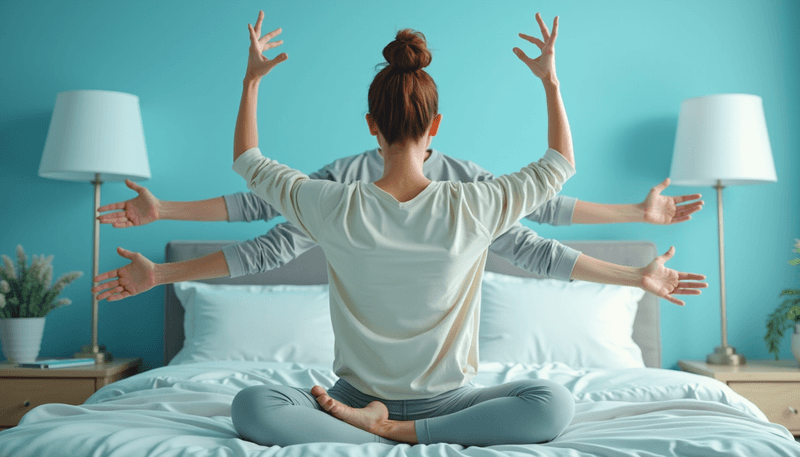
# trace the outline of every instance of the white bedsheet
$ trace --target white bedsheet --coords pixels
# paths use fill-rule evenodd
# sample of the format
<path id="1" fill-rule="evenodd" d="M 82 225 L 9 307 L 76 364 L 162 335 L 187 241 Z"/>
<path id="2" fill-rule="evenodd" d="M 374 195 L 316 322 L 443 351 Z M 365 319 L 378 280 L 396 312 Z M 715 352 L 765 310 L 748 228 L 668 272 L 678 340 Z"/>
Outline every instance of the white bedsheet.
<path id="1" fill-rule="evenodd" d="M 446 444 L 428 445 L 352 445 L 321 443 L 283 447 L 266 447 L 238 439 L 230 419 L 230 406 L 234 395 L 244 387 L 268 382 L 304 387 L 319 384 L 328 388 L 336 380 L 331 370 L 320 366 L 256 362 L 217 362 L 163 367 L 105 386 L 80 406 L 53 404 L 38 406 L 24 417 L 19 426 L 0 433 L 0 457 L 83 456 L 183 456 L 348 456 L 392 457 L 407 456 L 433 457 L 566 456 L 740 456 L 745 457 L 800 456 L 800 446 L 784 427 L 770 423 L 754 405 L 719 382 L 709 378 L 676 371 L 655 369 L 579 370 L 556 364 L 538 366 L 483 363 L 474 383 L 482 387 L 524 378 L 546 378 L 562 383 L 572 391 L 577 402 L 576 415 L 568 429 L 557 440 L 541 445 L 511 445 L 482 448 Z"/>

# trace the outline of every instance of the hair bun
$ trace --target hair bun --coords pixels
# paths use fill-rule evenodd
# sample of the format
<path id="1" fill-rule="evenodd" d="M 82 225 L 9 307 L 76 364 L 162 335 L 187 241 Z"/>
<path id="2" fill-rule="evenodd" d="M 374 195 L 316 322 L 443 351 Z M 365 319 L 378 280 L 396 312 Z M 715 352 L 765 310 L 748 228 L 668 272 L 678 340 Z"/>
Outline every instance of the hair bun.
<path id="1" fill-rule="evenodd" d="M 429 65 L 432 60 L 432 56 L 427 47 L 427 43 L 424 35 L 420 32 L 409 29 L 405 29 L 398 32 L 395 40 L 388 44 L 383 51 L 383 55 L 391 69 L 403 72 L 417 71 Z"/>

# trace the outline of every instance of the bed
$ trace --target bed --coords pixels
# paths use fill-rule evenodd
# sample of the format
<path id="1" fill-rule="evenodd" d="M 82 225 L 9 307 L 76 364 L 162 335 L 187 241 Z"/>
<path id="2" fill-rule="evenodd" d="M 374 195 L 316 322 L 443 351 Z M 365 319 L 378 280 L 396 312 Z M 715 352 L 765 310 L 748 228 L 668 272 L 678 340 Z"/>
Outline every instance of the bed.
<path id="1" fill-rule="evenodd" d="M 230 420 L 230 402 L 240 389 L 262 383 L 278 383 L 302 387 L 333 385 L 330 321 L 325 312 L 327 275 L 322 250 L 316 247 L 279 269 L 263 274 L 164 287 L 164 366 L 103 387 L 82 405 L 46 404 L 31 410 L 15 428 L 0 432 L 0 456 L 250 456 L 476 456 L 800 456 L 800 446 L 784 427 L 769 422 L 758 408 L 720 382 L 707 377 L 661 368 L 659 300 L 636 289 L 536 278 L 493 255 L 487 261 L 480 328 L 480 370 L 473 382 L 482 387 L 525 378 L 548 378 L 568 387 L 576 400 L 576 414 L 570 426 L 556 439 L 546 444 L 467 447 L 452 444 L 406 445 L 317 443 L 283 447 L 265 447 L 239 439 Z M 644 266 L 658 254 L 651 242 L 589 242 L 565 243 L 596 258 L 633 266 Z M 166 261 L 187 260 L 218 250 L 231 241 L 171 241 L 166 248 Z"/>

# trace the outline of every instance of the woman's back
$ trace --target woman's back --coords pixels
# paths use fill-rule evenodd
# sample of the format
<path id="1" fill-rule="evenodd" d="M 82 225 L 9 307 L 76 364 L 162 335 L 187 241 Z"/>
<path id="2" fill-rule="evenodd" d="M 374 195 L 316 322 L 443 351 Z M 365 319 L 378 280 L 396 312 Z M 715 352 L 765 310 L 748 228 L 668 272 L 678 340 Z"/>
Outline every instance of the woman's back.
<path id="1" fill-rule="evenodd" d="M 400 202 L 373 183 L 358 182 L 347 184 L 308 179 L 302 174 L 263 157 L 257 149 L 251 149 L 238 158 L 233 168 L 244 177 L 253 191 L 275 205 L 279 212 L 313 238 L 325 251 L 328 263 L 331 298 L 331 313 L 336 339 L 334 369 L 337 375 L 364 393 L 386 399 L 404 400 L 429 397 L 461 386 L 477 373 L 477 338 L 481 279 L 488 248 L 492 241 L 525 215 L 555 195 L 575 170 L 559 153 L 549 149 L 542 159 L 527 166 L 519 172 L 481 183 L 432 182 L 410 201 Z"/>

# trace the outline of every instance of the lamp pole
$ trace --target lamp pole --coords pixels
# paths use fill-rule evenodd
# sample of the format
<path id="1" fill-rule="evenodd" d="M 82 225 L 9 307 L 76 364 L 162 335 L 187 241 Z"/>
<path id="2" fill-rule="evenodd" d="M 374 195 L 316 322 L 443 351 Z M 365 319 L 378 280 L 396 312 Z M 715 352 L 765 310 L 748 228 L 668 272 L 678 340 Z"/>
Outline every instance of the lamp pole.
<path id="1" fill-rule="evenodd" d="M 100 347 L 98 337 L 99 309 L 99 304 L 95 293 L 92 293 L 91 320 L 91 344 L 83 346 L 80 352 L 76 353 L 74 357 L 87 358 L 94 358 L 95 363 L 104 363 L 112 361 L 113 357 L 111 353 L 106 350 L 104 345 Z M 93 219 L 94 223 L 93 234 L 93 278 L 99 275 L 99 266 L 100 224 L 98 218 L 98 209 L 100 206 L 100 190 L 102 183 L 99 173 L 95 173 L 95 179 L 91 182 L 94 186 L 94 198 Z M 97 285 L 92 278 L 92 286 Z"/>
<path id="2" fill-rule="evenodd" d="M 717 194 L 718 228 L 719 250 L 720 280 L 721 333 L 722 337 L 722 344 L 714 349 L 716 350 L 707 356 L 707 362 L 711 364 L 730 365 L 741 365 L 745 364 L 745 358 L 741 355 L 736 353 L 735 348 L 729 346 L 727 339 L 726 293 L 725 277 L 724 242 L 723 203 L 722 194 L 723 186 L 721 180 L 717 180 L 715 187 Z"/>

